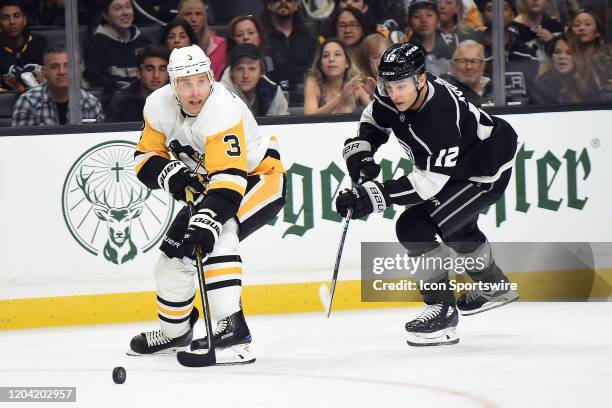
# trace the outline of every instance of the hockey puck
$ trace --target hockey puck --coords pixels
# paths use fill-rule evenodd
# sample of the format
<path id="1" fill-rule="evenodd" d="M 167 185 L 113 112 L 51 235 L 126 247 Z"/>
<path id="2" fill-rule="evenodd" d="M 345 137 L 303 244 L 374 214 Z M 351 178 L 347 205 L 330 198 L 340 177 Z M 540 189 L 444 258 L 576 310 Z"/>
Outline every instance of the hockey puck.
<path id="1" fill-rule="evenodd" d="M 113 381 L 117 384 L 122 384 L 125 382 L 126 378 L 126 372 L 124 368 L 122 367 L 115 367 L 113 370 L 112 375 Z"/>

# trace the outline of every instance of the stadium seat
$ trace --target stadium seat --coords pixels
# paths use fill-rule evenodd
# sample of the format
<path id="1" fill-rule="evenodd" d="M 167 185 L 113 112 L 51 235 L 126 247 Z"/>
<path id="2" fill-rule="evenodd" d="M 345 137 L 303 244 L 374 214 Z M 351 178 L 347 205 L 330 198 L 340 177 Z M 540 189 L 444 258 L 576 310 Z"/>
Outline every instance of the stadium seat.
<path id="1" fill-rule="evenodd" d="M 207 0 L 210 25 L 220 25 L 225 24 L 231 20 L 234 17 L 242 15 L 260 15 L 264 8 L 264 2 L 260 0 L 234 0 L 230 1 L 224 0 Z"/>
<path id="2" fill-rule="evenodd" d="M 162 26 L 158 25 L 140 25 L 138 27 L 143 35 L 148 38 L 154 43 L 157 44 L 159 40 L 161 33 Z"/>
<path id="3" fill-rule="evenodd" d="M 0 94 L 0 127 L 11 127 L 11 119 L 13 111 L 13 106 L 18 96 L 18 94 L 14 92 L 5 92 Z"/>
<path id="4" fill-rule="evenodd" d="M 42 36 L 46 39 L 48 44 L 66 44 L 66 39 L 65 30 L 57 27 L 41 26 L 35 26 L 31 28 L 31 32 Z M 79 26 L 78 30 L 79 36 L 79 42 L 81 54 L 83 51 L 84 45 L 87 38 L 88 37 L 87 26 Z"/>

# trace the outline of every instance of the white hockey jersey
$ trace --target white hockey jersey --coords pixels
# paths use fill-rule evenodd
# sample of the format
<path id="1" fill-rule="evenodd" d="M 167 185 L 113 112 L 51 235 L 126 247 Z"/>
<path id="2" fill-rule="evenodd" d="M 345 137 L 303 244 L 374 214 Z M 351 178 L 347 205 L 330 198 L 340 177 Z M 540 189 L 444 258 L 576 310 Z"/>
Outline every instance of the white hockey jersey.
<path id="1" fill-rule="evenodd" d="M 225 197 L 237 205 L 245 193 L 248 175 L 264 174 L 273 167 L 282 168 L 275 138 L 262 135 L 252 114 L 244 102 L 229 91 L 220 83 L 215 83 L 212 91 L 198 116 L 189 116 L 182 112 L 176 100 L 173 90 L 167 85 L 155 91 L 147 98 L 144 110 L 144 121 L 142 133 L 135 152 L 135 171 L 139 179 L 150 188 L 155 189 L 160 188 L 157 182 L 157 177 L 169 160 L 177 158 L 194 170 L 203 157 L 203 161 L 197 172 L 208 175 L 208 195 L 213 192 L 223 193 Z"/>

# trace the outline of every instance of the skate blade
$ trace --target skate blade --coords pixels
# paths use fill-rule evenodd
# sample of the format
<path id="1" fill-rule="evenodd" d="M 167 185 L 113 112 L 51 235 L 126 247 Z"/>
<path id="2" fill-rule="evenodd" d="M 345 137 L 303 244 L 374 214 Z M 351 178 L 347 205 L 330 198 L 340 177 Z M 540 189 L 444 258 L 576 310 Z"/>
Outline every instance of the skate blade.
<path id="1" fill-rule="evenodd" d="M 168 349 L 152 353 L 139 353 L 131 349 L 126 350 L 126 355 L 131 356 L 149 356 L 164 355 L 168 355 L 175 354 L 181 351 L 188 351 L 189 347 L 190 346 L 184 346 L 180 347 L 175 347 Z"/>
<path id="2" fill-rule="evenodd" d="M 462 316 L 468 316 L 481 313 L 490 310 L 509 304 L 515 302 L 519 300 L 519 295 L 514 291 L 510 291 L 506 293 L 487 302 L 481 307 L 477 309 L 473 310 L 467 310 L 465 311 L 459 310 Z"/>
<path id="3" fill-rule="evenodd" d="M 411 346 L 418 347 L 431 346 L 450 345 L 457 344 L 460 339 L 456 332 L 456 328 L 451 328 L 445 329 L 435 332 L 418 334 L 409 332 L 408 335 L 407 344 Z"/>
<path id="4" fill-rule="evenodd" d="M 244 365 L 254 363 L 256 359 L 255 355 L 251 349 L 250 344 L 241 344 L 225 348 L 215 348 L 216 365 L 220 366 L 239 365 Z M 208 352 L 208 349 L 198 349 L 193 351 L 196 353 L 204 353 Z"/>

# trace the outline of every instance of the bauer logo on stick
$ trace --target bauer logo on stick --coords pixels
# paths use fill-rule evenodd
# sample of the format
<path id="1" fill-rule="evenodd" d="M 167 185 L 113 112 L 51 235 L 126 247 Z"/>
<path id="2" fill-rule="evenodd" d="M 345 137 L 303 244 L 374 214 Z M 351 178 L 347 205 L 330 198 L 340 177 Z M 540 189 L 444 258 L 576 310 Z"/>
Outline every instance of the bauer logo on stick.
<path id="1" fill-rule="evenodd" d="M 62 205 L 64 218 L 69 231 L 76 241 L 86 250 L 96 256 L 101 253 L 106 260 L 114 264 L 123 264 L 136 258 L 139 253 L 146 252 L 157 244 L 162 237 L 170 222 L 174 211 L 174 202 L 169 195 L 160 190 L 153 191 L 145 187 L 137 180 L 134 170 L 133 151 L 135 144 L 127 141 L 110 141 L 95 146 L 83 153 L 70 168 L 64 182 L 62 194 Z"/>

